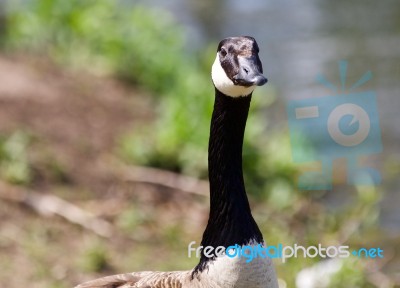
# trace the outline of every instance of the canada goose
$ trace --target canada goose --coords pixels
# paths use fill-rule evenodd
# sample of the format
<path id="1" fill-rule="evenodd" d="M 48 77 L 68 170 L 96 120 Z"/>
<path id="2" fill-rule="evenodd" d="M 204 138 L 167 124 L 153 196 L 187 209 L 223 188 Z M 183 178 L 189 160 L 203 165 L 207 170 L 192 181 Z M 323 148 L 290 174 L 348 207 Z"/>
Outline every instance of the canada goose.
<path id="1" fill-rule="evenodd" d="M 208 162 L 209 166 L 210 196 L 210 211 L 208 223 L 203 235 L 201 245 L 216 247 L 221 246 L 228 247 L 232 245 L 264 245 L 262 234 L 252 216 L 244 185 L 242 166 L 242 153 L 243 139 L 252 93 L 256 86 L 264 85 L 268 80 L 262 75 L 262 65 L 258 55 L 259 49 L 254 38 L 246 36 L 226 38 L 219 43 L 216 58 L 212 68 L 212 80 L 215 87 L 215 103 L 211 121 Z M 199 264 L 194 269 L 186 271 L 162 272 L 136 272 L 106 277 L 84 283 L 75 288 L 120 288 L 124 287 L 195 288 L 205 287 L 218 288 L 234 287 L 253 288 L 278 288 L 277 279 L 271 259 L 259 257 L 248 263 L 243 257 L 229 257 L 225 254 L 214 256 L 210 258 L 205 256 L 203 250 Z"/>

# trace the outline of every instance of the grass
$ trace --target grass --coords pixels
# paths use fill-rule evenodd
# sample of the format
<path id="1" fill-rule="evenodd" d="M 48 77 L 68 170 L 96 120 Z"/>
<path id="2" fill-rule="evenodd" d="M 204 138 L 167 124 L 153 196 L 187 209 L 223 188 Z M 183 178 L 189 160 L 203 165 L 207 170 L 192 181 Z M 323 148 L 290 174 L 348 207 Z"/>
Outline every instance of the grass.
<path id="1" fill-rule="evenodd" d="M 28 157 L 27 149 L 31 140 L 28 134 L 24 132 L 20 131 L 16 131 L 10 135 L 0 138 L 0 176 L 10 183 L 19 184 L 24 184 L 26 185 L 30 183 L 32 177 L 32 173 Z"/>
<path id="2" fill-rule="evenodd" d="M 157 117 L 155 121 L 122 136 L 119 146 L 116 150 L 120 157 L 129 163 L 163 168 L 202 178 L 207 177 L 207 153 L 209 125 L 213 104 L 213 90 L 209 75 L 209 68 L 214 58 L 216 43 L 203 47 L 201 57 L 188 53 L 184 46 L 182 28 L 172 22 L 172 17 L 163 11 L 146 9 L 140 6 L 130 6 L 124 9 L 114 1 L 69 1 L 68 4 L 60 0 L 54 1 L 34 0 L 21 6 L 10 1 L 6 35 L 5 48 L 39 54 L 47 54 L 55 61 L 61 64 L 95 72 L 106 71 L 134 84 L 147 89 L 157 97 Z M 286 155 L 290 155 L 289 145 L 276 142 L 271 146 L 271 139 L 282 139 L 282 133 L 266 129 L 268 125 L 264 116 L 266 110 L 274 101 L 275 97 L 273 90 L 259 90 L 254 96 L 246 133 L 244 161 L 247 182 L 256 196 L 265 197 L 273 187 L 275 181 L 294 187 L 293 178 L 296 170 Z M 278 161 L 275 155 L 283 156 L 287 159 Z M 265 175 L 272 175 L 272 182 Z"/>
<path id="3" fill-rule="evenodd" d="M 57 126 L 38 127 L 29 121 L 20 126 L 31 126 L 30 132 L 3 133 L 0 143 L 0 172 L 2 180 L 61 196 L 113 223 L 117 233 L 110 239 L 103 239 L 62 220 L 39 216 L 23 207 L 13 206 L 1 201 L 0 217 L 6 228 L 0 230 L 0 248 L 6 257 L 0 260 L 0 285 L 18 288 L 33 282 L 32 287 L 68 287 L 80 281 L 102 275 L 139 270 L 172 270 L 191 269 L 197 262 L 196 258 L 187 258 L 187 245 L 192 241 L 200 242 L 202 230 L 208 220 L 197 215 L 208 215 L 207 201 L 180 196 L 179 201 L 172 195 L 177 192 L 137 185 L 126 187 L 122 178 L 105 175 L 101 165 L 109 165 L 103 158 L 118 157 L 128 164 L 155 166 L 205 178 L 207 169 L 207 143 L 213 99 L 213 91 L 209 76 L 209 68 L 214 57 L 216 42 L 204 48 L 201 57 L 186 52 L 181 30 L 165 12 L 136 6 L 123 9 L 113 1 L 66 1 L 32 0 L 19 7 L 9 0 L 3 51 L 48 56 L 58 69 L 77 76 L 71 80 L 74 86 L 82 85 L 80 70 L 104 77 L 94 85 L 101 87 L 84 93 L 67 87 L 61 82 L 55 82 L 61 88 L 52 94 L 59 95 L 57 120 L 62 119 L 63 134 Z M 285 132 L 275 130 L 265 119 L 265 113 L 279 102 L 274 90 L 260 90 L 254 96 L 246 132 L 244 161 L 246 182 L 251 198 L 254 214 L 269 243 L 312 245 L 323 242 L 338 245 L 341 239 L 353 246 L 373 245 L 379 211 L 377 204 L 383 193 L 379 190 L 358 187 L 347 190 L 354 198 L 333 212 L 321 202 L 328 192 L 298 192 L 295 187 L 296 169 L 291 162 L 289 137 Z M 124 122 L 114 121 L 129 104 L 114 86 L 100 86 L 109 79 L 117 76 L 130 97 L 137 97 L 137 89 L 144 89 L 153 95 L 150 107 L 156 118 L 135 129 L 116 132 L 117 126 L 133 127 L 137 119 L 130 115 Z M 344 283 L 351 283 L 350 287 L 369 287 L 367 276 L 370 271 L 364 260 L 357 262 L 346 262 L 331 286 L 338 287 Z M 294 287 L 296 274 L 307 266 L 317 264 L 321 259 L 291 259 L 285 264 L 276 261 L 279 276 L 290 287 Z M 87 114 L 103 106 L 108 107 L 99 113 L 106 124 L 99 131 L 85 121 Z M 38 115 L 49 115 L 42 122 L 53 123 L 54 117 L 45 106 L 33 119 L 41 119 Z M 22 266 L 21 283 L 10 278 Z M 115 200 L 116 207 L 100 205 L 111 199 Z M 156 193 L 169 193 L 170 197 L 161 201 Z M 116 102 L 100 102 L 109 96 L 107 91 L 113 91 L 111 98 Z M 69 118 L 63 110 L 80 112 Z M 110 115 L 106 112 L 118 105 L 122 106 Z M 108 141 L 112 143 L 105 148 L 97 144 Z M 58 81 L 47 73 L 42 78 Z M 106 129 L 112 141 L 101 134 Z M 81 140 L 71 141 L 76 132 Z M 20 114 L 26 104 L 22 100 Z M 18 121 L 11 113 L 8 118 Z M 65 134 L 73 129 L 74 134 Z"/>

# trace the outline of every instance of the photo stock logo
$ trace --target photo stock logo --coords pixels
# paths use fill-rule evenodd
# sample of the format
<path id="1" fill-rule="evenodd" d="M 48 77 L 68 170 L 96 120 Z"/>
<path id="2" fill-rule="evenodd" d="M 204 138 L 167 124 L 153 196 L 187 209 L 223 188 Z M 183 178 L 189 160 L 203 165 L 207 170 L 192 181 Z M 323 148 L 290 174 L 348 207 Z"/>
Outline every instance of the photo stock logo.
<path id="1" fill-rule="evenodd" d="M 358 258 L 372 259 L 384 257 L 384 252 L 382 248 L 378 247 L 351 249 L 348 245 L 332 246 L 324 246 L 321 244 L 307 247 L 296 243 L 292 245 L 284 245 L 280 243 L 277 245 L 270 245 L 266 246 L 261 244 L 247 245 L 239 245 L 237 244 L 226 247 L 222 246 L 215 247 L 209 246 L 204 247 L 202 246 L 194 247 L 197 242 L 193 241 L 188 244 L 188 257 L 191 258 L 193 254 L 198 258 L 199 258 L 202 252 L 206 258 L 211 258 L 225 256 L 229 258 L 243 258 L 247 264 L 258 258 L 262 258 L 281 259 L 282 263 L 284 263 L 291 258 L 313 258 L 317 257 L 322 258 L 348 258 L 352 255 Z"/>
<path id="2" fill-rule="evenodd" d="M 288 101 L 287 109 L 293 161 L 297 163 L 320 162 L 322 167 L 320 171 L 306 171 L 299 177 L 298 185 L 301 190 L 328 190 L 332 189 L 333 160 L 340 158 L 345 158 L 347 163 L 347 183 L 355 185 L 376 185 L 381 183 L 381 177 L 379 171 L 370 167 L 360 167 L 358 161 L 361 156 L 366 156 L 382 152 L 381 134 L 379 124 L 379 117 L 376 102 L 376 95 L 374 91 L 354 92 L 354 90 L 362 85 L 372 78 L 372 74 L 369 70 L 354 84 L 346 90 L 347 61 L 339 61 L 339 68 L 341 84 L 340 90 L 322 75 L 317 76 L 319 82 L 334 92 L 332 95 L 315 98 Z"/>

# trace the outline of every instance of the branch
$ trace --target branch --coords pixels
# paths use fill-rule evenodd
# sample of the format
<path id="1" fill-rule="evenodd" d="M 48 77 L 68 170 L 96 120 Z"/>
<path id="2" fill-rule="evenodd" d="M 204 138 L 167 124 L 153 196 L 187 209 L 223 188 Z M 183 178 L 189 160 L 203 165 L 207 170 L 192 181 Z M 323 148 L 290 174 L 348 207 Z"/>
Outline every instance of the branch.
<path id="1" fill-rule="evenodd" d="M 208 197 L 209 195 L 209 182 L 207 181 L 188 176 L 186 176 L 176 173 L 160 169 L 137 166 L 123 166 L 117 173 L 117 177 L 121 177 L 124 181 L 133 182 L 144 183 L 162 186 L 173 189 L 192 194 L 197 195 Z"/>
<path id="2" fill-rule="evenodd" d="M 113 229 L 111 224 L 104 220 L 98 218 L 88 212 L 65 200 L 53 195 L 41 194 L 34 191 L 23 188 L 17 187 L 0 182 L 0 198 L 5 200 L 27 205 L 40 214 L 47 216 L 59 215 L 71 222 L 79 225 L 103 237 L 111 237 L 113 234 Z"/>

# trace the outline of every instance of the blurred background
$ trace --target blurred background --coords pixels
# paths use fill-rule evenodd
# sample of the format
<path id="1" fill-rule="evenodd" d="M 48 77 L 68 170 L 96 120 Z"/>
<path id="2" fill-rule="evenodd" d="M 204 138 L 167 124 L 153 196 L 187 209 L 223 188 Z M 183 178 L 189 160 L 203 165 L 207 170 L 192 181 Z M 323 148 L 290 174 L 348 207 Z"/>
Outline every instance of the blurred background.
<path id="1" fill-rule="evenodd" d="M 377 247 L 384 249 L 384 258 L 368 259 L 352 257 L 326 263 L 318 258 L 293 258 L 284 263 L 275 261 L 281 287 L 400 287 L 400 135 L 400 4 L 397 0 L 375 1 L 366 0 L 285 1 L 182 1 L 41 0 L 9 1 L 1 0 L 0 8 L 0 287 L 70 287 L 82 281 L 115 273 L 143 270 L 189 270 L 197 264 L 197 258 L 187 258 L 187 246 L 192 240 L 199 244 L 208 218 L 207 145 L 214 90 L 210 78 L 210 68 L 215 56 L 217 44 L 224 36 L 251 35 L 257 39 L 268 85 L 255 92 L 246 131 L 244 153 L 245 179 L 254 215 L 269 245 L 348 245 L 352 248 Z M 348 60 L 348 83 L 354 83 L 369 69 L 373 75 L 372 79 L 358 88 L 357 92 L 376 91 L 384 152 L 362 160 L 381 171 L 382 184 L 378 186 L 353 186 L 346 184 L 346 159 L 334 161 L 334 183 L 332 191 L 302 191 L 297 188 L 297 178 L 303 171 L 302 165 L 292 161 L 286 106 L 288 101 L 330 95 L 331 91 L 316 81 L 316 76 L 323 73 L 335 86 L 340 84 L 338 60 Z"/>

